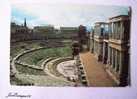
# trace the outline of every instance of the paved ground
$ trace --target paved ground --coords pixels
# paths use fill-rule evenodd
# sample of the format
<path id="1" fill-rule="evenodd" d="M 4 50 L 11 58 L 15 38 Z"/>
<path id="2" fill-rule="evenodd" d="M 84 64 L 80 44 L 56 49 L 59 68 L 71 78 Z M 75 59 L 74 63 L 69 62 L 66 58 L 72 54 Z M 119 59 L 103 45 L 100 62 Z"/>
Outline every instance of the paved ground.
<path id="1" fill-rule="evenodd" d="M 84 66 L 84 70 L 85 70 L 89 86 L 101 87 L 105 87 L 114 86 L 116 85 L 113 81 L 108 75 L 104 69 L 103 66 L 106 66 L 100 62 L 98 62 L 96 58 L 95 59 L 94 55 L 89 52 L 82 52 L 84 53 L 80 53 L 80 57 L 82 62 Z"/>

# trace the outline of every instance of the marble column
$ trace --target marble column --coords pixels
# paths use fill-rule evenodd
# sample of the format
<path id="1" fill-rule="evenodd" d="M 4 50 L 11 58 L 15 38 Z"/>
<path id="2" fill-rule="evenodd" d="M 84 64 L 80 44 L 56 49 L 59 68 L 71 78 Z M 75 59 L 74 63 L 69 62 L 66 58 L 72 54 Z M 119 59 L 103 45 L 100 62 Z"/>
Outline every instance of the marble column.
<path id="1" fill-rule="evenodd" d="M 119 74 L 121 74 L 123 62 L 123 56 L 121 51 L 120 53 L 120 63 L 119 64 L 120 66 L 119 69 L 120 67 Z"/>
<path id="2" fill-rule="evenodd" d="M 116 70 L 119 74 L 120 62 L 120 54 L 118 50 L 117 55 L 117 66 Z"/>
<path id="3" fill-rule="evenodd" d="M 119 25 L 119 22 L 117 22 L 117 30 L 116 35 L 116 39 L 118 39 L 119 27 L 120 29 Z"/>
<path id="4" fill-rule="evenodd" d="M 109 38 L 112 38 L 112 34 L 113 30 L 112 23 L 110 23 L 109 26 L 109 31 L 110 35 L 109 33 Z"/>
<path id="5" fill-rule="evenodd" d="M 121 27 L 121 21 L 119 24 L 117 36 L 118 38 L 116 39 L 120 39 Z"/>
<path id="6" fill-rule="evenodd" d="M 112 65 L 112 48 L 110 46 L 109 50 L 110 48 L 109 52 L 110 50 L 110 59 L 109 62 L 110 60 L 110 65 Z"/>
<path id="7" fill-rule="evenodd" d="M 116 70 L 118 65 L 117 61 L 118 59 L 117 58 L 118 52 L 119 51 L 115 50 L 115 72 Z"/>
<path id="8" fill-rule="evenodd" d="M 124 40 L 124 25 L 122 20 L 121 22 L 121 26 L 120 39 L 123 40 Z"/>
<path id="9" fill-rule="evenodd" d="M 104 62 L 105 50 L 105 42 L 103 42 L 103 52 L 102 57 L 103 55 L 103 60 Z"/>
<path id="10" fill-rule="evenodd" d="M 114 24 L 115 30 L 114 35 L 114 39 L 116 39 L 116 38 L 117 26 L 116 21 Z"/>
<path id="11" fill-rule="evenodd" d="M 115 49 L 113 49 L 113 59 L 112 66 L 114 70 L 115 68 Z"/>
<path id="12" fill-rule="evenodd" d="M 113 61 L 114 63 L 113 58 L 113 49 L 111 49 L 112 53 L 111 60 L 111 66 L 113 69 Z"/>
<path id="13" fill-rule="evenodd" d="M 114 23 L 112 21 L 112 38 L 113 40 L 114 30 Z"/>
<path id="14" fill-rule="evenodd" d="M 110 47 L 108 45 L 108 53 L 107 64 L 111 65 L 110 64 Z"/>
<path id="15" fill-rule="evenodd" d="M 114 40 L 115 28 L 115 24 L 113 22 L 113 28 L 112 37 Z"/>

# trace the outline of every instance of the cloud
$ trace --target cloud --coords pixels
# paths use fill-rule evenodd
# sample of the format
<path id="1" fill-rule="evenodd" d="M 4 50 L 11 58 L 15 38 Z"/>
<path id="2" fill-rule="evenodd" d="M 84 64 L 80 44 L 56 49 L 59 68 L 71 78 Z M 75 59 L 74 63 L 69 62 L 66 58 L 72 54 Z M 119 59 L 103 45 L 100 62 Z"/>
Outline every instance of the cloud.
<path id="1" fill-rule="evenodd" d="M 99 21 L 107 21 L 108 18 L 113 16 L 122 14 L 126 15 L 128 12 L 128 7 L 114 6 L 103 6 L 97 5 L 73 4 L 32 4 L 28 3 L 30 4 L 14 4 L 12 10 L 12 17 L 13 15 L 16 20 L 16 18 L 21 20 L 23 20 L 25 16 L 27 19 L 28 24 L 32 26 L 40 25 L 51 24 L 57 27 L 60 26 L 78 26 L 81 24 L 85 25 L 89 25 L 89 26 L 94 24 L 94 22 Z"/>

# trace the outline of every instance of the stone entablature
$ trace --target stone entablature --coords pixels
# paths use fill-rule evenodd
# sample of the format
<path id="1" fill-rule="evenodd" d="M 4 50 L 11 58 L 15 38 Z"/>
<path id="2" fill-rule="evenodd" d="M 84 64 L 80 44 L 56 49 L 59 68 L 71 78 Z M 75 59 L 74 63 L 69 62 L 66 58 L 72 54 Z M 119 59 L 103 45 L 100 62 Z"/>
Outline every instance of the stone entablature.
<path id="1" fill-rule="evenodd" d="M 129 42 L 127 41 L 120 40 L 114 39 L 109 39 L 109 43 L 121 44 L 125 44 Z"/>
<path id="2" fill-rule="evenodd" d="M 106 22 L 97 22 L 96 21 L 95 26 L 99 26 L 104 25 L 109 23 Z"/>
<path id="3" fill-rule="evenodd" d="M 120 15 L 118 16 L 114 16 L 116 17 L 109 18 L 110 22 L 115 22 L 123 20 L 123 21 L 128 20 L 131 18 L 127 15 Z"/>
<path id="4" fill-rule="evenodd" d="M 99 39 L 103 39 L 103 36 L 100 36 L 94 35 L 94 38 Z"/>
<path id="5" fill-rule="evenodd" d="M 118 40 L 114 39 L 109 39 L 108 41 L 109 43 L 109 47 L 111 47 L 120 51 L 127 51 L 128 50 L 127 41 Z"/>
<path id="6" fill-rule="evenodd" d="M 102 41 L 108 43 L 110 41 L 107 39 L 105 39 Z"/>
<path id="7" fill-rule="evenodd" d="M 123 45 L 116 44 L 112 43 L 109 43 L 109 47 L 111 47 L 117 50 L 122 51 L 127 51 L 127 47 Z"/>
<path id="8" fill-rule="evenodd" d="M 100 43 L 103 43 L 103 39 L 94 38 L 94 40 Z"/>

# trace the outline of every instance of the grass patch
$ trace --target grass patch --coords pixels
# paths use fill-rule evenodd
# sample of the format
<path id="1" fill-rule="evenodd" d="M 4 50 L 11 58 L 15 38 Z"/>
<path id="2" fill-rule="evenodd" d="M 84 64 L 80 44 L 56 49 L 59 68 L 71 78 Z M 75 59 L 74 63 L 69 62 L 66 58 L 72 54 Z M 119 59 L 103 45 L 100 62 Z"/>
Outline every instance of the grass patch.
<path id="1" fill-rule="evenodd" d="M 56 48 L 52 48 L 42 49 L 28 53 L 20 57 L 19 60 L 23 62 L 31 65 L 36 65 L 38 64 L 41 65 L 38 63 L 44 59 L 46 59 L 50 57 L 66 57 L 71 56 L 72 51 L 70 47 L 60 47 Z"/>
<path id="2" fill-rule="evenodd" d="M 21 80 L 15 77 L 10 77 L 10 84 L 13 85 L 22 85 L 27 86 L 34 85 L 34 84 L 26 80 Z"/>
<path id="3" fill-rule="evenodd" d="M 39 41 L 35 42 L 37 41 L 32 41 L 28 42 L 19 42 L 12 44 L 11 45 L 10 52 L 10 56 L 14 57 L 20 53 L 28 49 L 36 48 L 41 47 L 41 43 L 43 43 Z"/>
<path id="4" fill-rule="evenodd" d="M 42 70 L 40 70 L 34 69 L 30 67 L 24 66 L 17 64 L 16 65 L 16 69 L 21 73 L 33 75 L 46 75 L 44 71 Z"/>

